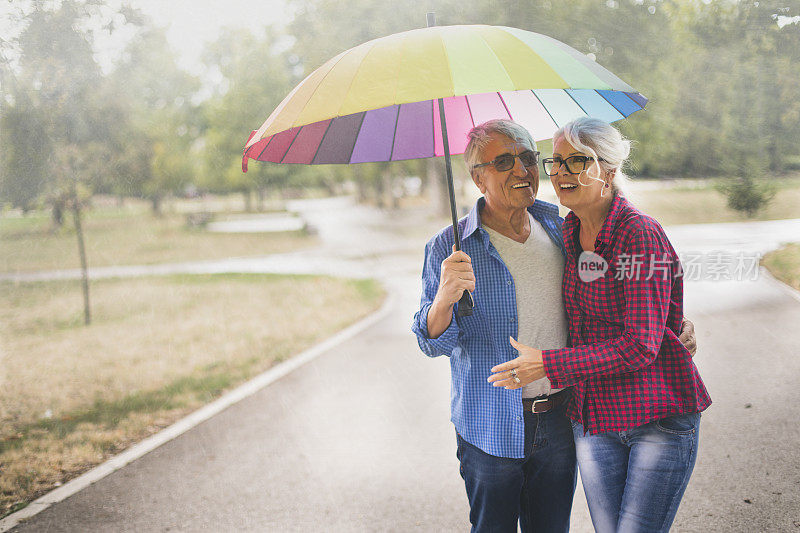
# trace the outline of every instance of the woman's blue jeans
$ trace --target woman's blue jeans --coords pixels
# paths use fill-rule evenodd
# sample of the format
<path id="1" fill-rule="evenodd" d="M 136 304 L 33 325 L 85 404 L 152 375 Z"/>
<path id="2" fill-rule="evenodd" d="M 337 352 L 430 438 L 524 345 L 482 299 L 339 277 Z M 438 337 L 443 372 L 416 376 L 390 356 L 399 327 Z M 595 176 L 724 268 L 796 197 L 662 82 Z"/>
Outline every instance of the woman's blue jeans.
<path id="1" fill-rule="evenodd" d="M 573 422 L 573 427 L 578 465 L 594 528 L 599 533 L 668 532 L 688 483 L 696 460 L 699 437 L 700 413 L 671 416 L 624 431 L 584 435 L 582 424 Z"/>

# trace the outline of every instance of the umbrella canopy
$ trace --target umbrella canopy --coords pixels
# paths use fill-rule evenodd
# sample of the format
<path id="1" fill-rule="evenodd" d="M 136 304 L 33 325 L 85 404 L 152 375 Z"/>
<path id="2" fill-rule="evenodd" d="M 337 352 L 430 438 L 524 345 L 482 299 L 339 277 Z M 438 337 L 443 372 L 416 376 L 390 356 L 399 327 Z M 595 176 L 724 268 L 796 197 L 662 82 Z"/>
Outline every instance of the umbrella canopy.
<path id="1" fill-rule="evenodd" d="M 249 158 L 277 163 L 338 164 L 403 160 L 445 155 L 437 99 L 442 98 L 450 154 L 463 154 L 467 141 L 466 133 L 475 125 L 496 118 L 511 119 L 527 128 L 536 140 L 550 139 L 557 128 L 569 121 L 587 114 L 613 123 L 644 107 L 648 100 L 613 74 L 577 50 L 547 36 L 510 27 L 467 25 L 422 28 L 375 39 L 341 53 L 313 72 L 290 93 L 245 144 L 243 171 Z"/>

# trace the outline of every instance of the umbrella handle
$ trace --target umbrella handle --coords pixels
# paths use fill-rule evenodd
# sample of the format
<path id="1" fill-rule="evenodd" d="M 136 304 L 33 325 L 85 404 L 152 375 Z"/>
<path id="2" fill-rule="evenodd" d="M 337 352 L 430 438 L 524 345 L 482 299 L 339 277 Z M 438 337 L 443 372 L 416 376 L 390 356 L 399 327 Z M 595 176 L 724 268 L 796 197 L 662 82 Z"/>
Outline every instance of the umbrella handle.
<path id="1" fill-rule="evenodd" d="M 470 292 L 465 289 L 458 303 L 457 310 L 457 316 L 460 317 L 468 316 L 472 316 L 473 312 L 474 305 L 474 301 Z"/>
<path id="2" fill-rule="evenodd" d="M 443 100 L 439 97 L 438 104 L 443 144 L 445 158 L 446 178 L 448 190 L 454 238 L 455 250 L 458 251 L 461 249 L 459 232 L 452 173 L 450 152 L 447 131 Z M 469 316 L 473 315 L 474 301 L 470 292 L 465 290 L 462 295 L 457 308 L 457 317 Z"/>
<path id="3" fill-rule="evenodd" d="M 438 106 L 445 159 L 446 173 L 454 237 L 455 251 L 461 250 L 458 226 L 457 213 L 456 209 L 449 147 L 443 101 L 443 98 L 438 98 Z M 472 316 L 474 307 L 474 301 L 470 292 L 466 290 L 464 290 L 457 306 L 457 317 Z M 431 27 L 436 25 L 435 14 L 429 11 L 426 16 L 427 20 L 427 26 Z"/>

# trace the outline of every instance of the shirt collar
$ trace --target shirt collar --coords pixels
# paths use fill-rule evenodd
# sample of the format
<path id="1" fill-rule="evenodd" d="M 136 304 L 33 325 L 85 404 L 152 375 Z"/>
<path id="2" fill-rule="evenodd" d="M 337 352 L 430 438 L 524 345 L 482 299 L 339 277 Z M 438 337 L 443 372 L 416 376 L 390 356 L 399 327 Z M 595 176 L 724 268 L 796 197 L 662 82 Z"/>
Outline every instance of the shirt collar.
<path id="1" fill-rule="evenodd" d="M 596 238 L 597 241 L 601 241 L 607 245 L 610 244 L 612 235 L 617 222 L 629 205 L 628 201 L 622 195 L 616 194 L 609 209 L 609 211 L 599 233 Z M 571 210 L 565 218 L 563 226 L 563 231 L 565 235 L 572 235 L 579 224 L 580 220 Z"/>
<path id="2" fill-rule="evenodd" d="M 597 240 L 601 241 L 607 245 L 611 243 L 611 239 L 613 232 L 618 220 L 622 214 L 624 209 L 628 204 L 627 199 L 616 193 L 603 225 L 597 236 Z"/>
<path id="3" fill-rule="evenodd" d="M 477 229 L 481 227 L 480 210 L 485 206 L 485 198 L 481 197 L 477 201 L 468 214 L 465 223 L 462 236 L 461 237 L 462 241 L 474 233 Z M 557 206 L 537 199 L 532 206 L 528 206 L 527 210 L 536 220 L 541 221 L 545 218 L 558 218 L 559 214 Z"/>
<path id="4" fill-rule="evenodd" d="M 485 200 L 482 196 L 476 202 L 466 217 L 466 222 L 461 237 L 462 241 L 471 235 L 481 226 L 480 217 L 480 211 L 485 204 Z"/>

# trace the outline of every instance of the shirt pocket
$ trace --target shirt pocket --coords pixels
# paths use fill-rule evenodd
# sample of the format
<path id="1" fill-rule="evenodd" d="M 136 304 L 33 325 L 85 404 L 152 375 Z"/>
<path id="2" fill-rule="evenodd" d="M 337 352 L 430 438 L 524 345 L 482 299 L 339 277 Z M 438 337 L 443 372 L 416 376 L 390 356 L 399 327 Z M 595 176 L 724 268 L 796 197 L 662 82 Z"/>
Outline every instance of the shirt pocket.
<path id="1" fill-rule="evenodd" d="M 578 280 L 578 291 L 581 310 L 588 317 L 601 319 L 613 323 L 623 323 L 625 311 L 625 297 L 623 281 L 615 279 L 614 275 L 610 269 L 602 277 L 588 282 Z"/>
<path id="2" fill-rule="evenodd" d="M 468 316 L 458 317 L 456 315 L 455 319 L 459 328 L 460 338 L 488 335 L 489 329 L 488 321 L 484 313 L 479 310 L 477 302 L 472 314 Z"/>

